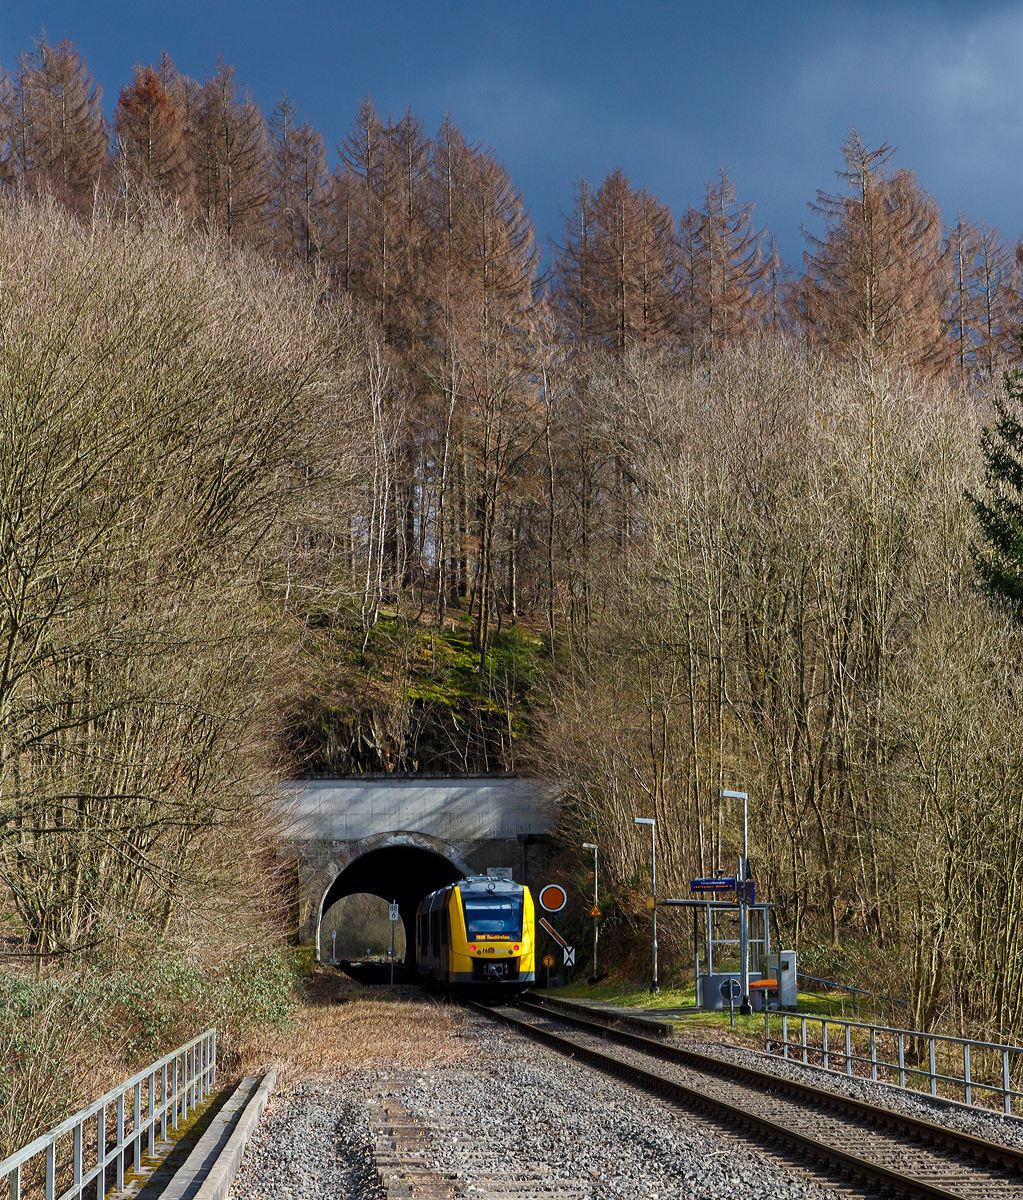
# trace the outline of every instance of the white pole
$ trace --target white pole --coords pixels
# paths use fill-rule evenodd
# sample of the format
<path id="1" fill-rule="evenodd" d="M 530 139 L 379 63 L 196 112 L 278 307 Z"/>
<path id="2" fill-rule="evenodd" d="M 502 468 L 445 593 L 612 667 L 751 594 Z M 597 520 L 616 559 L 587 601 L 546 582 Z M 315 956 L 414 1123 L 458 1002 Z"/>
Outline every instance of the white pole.
<path id="1" fill-rule="evenodd" d="M 392 917 L 391 924 L 391 941 L 390 964 L 390 984 L 393 988 L 394 980 L 394 962 L 395 940 L 395 923 Z M 392 904 L 392 912 L 394 905 L 398 902 L 394 901 Z"/>
<path id="2" fill-rule="evenodd" d="M 748 912 L 747 872 L 748 862 L 748 794 L 744 792 L 722 791 L 722 798 L 742 799 L 743 805 L 743 848 L 737 881 L 739 894 L 740 924 L 740 943 L 741 1013 L 748 1014 L 752 1011 L 749 999 Z"/>

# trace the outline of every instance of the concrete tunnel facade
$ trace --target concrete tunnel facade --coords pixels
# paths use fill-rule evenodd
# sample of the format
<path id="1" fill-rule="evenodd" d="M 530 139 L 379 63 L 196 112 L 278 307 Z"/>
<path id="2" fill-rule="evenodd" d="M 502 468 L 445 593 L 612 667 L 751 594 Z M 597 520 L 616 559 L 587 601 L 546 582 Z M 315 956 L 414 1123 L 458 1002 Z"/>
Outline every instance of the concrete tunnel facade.
<path id="1" fill-rule="evenodd" d="M 443 778 L 364 776 L 344 779 L 295 781 L 285 785 L 284 800 L 287 828 L 287 854 L 298 862 L 298 942 L 315 947 L 318 958 L 324 956 L 320 943 L 321 918 L 331 905 L 344 896 L 366 891 L 388 901 L 397 900 L 406 936 L 406 962 L 413 964 L 415 910 L 424 895 L 468 875 L 485 873 L 488 867 L 510 868 L 514 879 L 534 889 L 540 884 L 549 852 L 550 835 L 558 816 L 558 789 L 537 781 L 506 776 Z"/>

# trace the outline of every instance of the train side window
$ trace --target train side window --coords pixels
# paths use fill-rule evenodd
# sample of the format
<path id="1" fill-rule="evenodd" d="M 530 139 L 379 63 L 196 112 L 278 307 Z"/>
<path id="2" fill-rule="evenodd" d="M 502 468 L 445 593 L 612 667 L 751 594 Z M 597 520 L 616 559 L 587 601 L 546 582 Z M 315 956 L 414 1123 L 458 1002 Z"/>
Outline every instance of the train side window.
<path id="1" fill-rule="evenodd" d="M 447 947 L 450 943 L 450 922 L 449 913 L 446 907 L 442 910 L 440 927 L 441 939 L 441 945 Z"/>
<path id="2" fill-rule="evenodd" d="M 435 953 L 439 949 L 440 943 L 440 913 L 436 911 L 431 914 L 430 921 L 431 928 L 430 931 L 432 947 Z"/>

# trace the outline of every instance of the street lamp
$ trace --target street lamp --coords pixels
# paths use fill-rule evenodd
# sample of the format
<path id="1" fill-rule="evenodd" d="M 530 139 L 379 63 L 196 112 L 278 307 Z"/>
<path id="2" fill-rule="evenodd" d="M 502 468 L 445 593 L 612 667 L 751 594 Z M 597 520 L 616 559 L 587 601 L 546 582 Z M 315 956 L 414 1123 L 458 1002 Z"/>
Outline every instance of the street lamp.
<path id="1" fill-rule="evenodd" d="M 593 974 L 595 978 L 598 974 L 598 928 L 599 914 L 598 891 L 598 848 L 596 844 L 583 843 L 581 848 L 592 850 L 594 861 L 594 897 L 593 920 L 594 924 L 593 933 Z"/>
<path id="2" fill-rule="evenodd" d="M 752 1012 L 749 997 L 748 930 L 748 892 L 747 888 L 748 866 L 748 796 L 746 792 L 728 791 L 721 791 L 722 798 L 741 799 L 743 803 L 743 844 L 742 857 L 739 867 L 738 887 L 740 918 L 740 937 L 741 1013 L 746 1014 Z"/>
<path id="3" fill-rule="evenodd" d="M 637 825 L 648 825 L 651 829 L 652 912 L 652 992 L 659 995 L 658 977 L 656 895 L 656 819 L 635 817 L 633 822 Z"/>

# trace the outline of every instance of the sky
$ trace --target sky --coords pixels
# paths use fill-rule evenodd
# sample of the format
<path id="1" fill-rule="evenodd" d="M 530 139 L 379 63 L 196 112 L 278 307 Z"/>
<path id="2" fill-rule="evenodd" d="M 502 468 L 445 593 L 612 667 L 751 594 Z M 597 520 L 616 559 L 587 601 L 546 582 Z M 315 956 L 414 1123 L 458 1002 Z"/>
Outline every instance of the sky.
<path id="1" fill-rule="evenodd" d="M 468 139 L 492 145 L 523 192 L 542 239 L 559 236 L 575 180 L 584 177 L 597 184 L 617 165 L 678 214 L 701 200 L 705 183 L 727 165 L 741 201 L 755 201 L 755 219 L 778 235 L 783 256 L 798 266 L 804 246 L 800 225 L 821 232 L 807 205 L 819 189 L 835 190 L 841 145 L 851 126 L 876 147 L 886 140 L 897 148 L 894 164 L 911 169 L 951 223 L 958 212 L 997 227 L 1013 241 L 1023 234 L 1023 3 L 845 0 L 802 2 L 683 0 L 375 0 L 204 0 L 130 0 L 0 0 L 0 68 L 10 69 L 44 29 L 49 42 L 71 39 L 102 87 L 108 115 L 136 63 L 155 62 L 165 49 L 183 72 L 201 80 L 222 56 L 268 113 L 285 90 L 332 148 L 347 135 L 358 103 L 368 94 L 383 115 L 414 109 L 432 133 L 447 112 Z"/>

